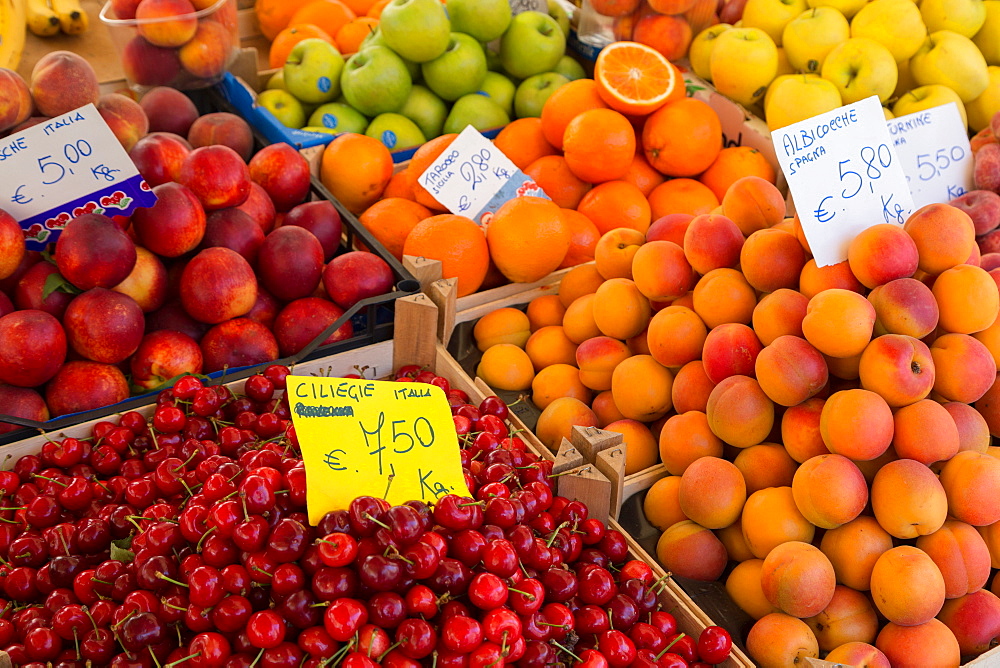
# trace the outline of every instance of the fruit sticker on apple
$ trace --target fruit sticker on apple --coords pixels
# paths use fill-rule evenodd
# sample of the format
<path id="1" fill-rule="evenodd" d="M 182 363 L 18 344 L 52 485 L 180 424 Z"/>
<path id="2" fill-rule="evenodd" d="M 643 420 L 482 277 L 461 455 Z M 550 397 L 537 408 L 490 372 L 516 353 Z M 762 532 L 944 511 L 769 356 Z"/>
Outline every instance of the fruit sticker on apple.
<path id="1" fill-rule="evenodd" d="M 901 161 L 896 154 L 878 96 L 872 96 L 772 131 L 772 137 L 780 166 L 785 176 L 795 203 L 795 207 L 818 266 L 822 267 L 845 261 L 850 241 L 866 228 L 879 223 L 903 224 L 915 209 Z"/>
<path id="2" fill-rule="evenodd" d="M 0 140 L 0 162 L 5 178 L 0 180 L 0 203 L 21 225 L 26 232 L 27 249 L 41 250 L 57 238 L 70 215 L 111 207 L 116 215 L 129 215 L 135 208 L 152 206 L 158 198 L 147 188 L 143 188 L 144 182 L 136 167 L 94 105 L 89 104 Z"/>
<path id="3" fill-rule="evenodd" d="M 358 495 L 376 496 L 396 505 L 415 498 L 431 503 L 447 493 L 471 497 L 462 469 L 457 434 L 448 401 L 443 390 L 433 385 L 328 377 L 287 376 L 287 389 L 293 421 L 305 464 L 307 480 L 307 509 L 310 523 L 316 525 L 328 511 L 346 509 Z"/>
<path id="4" fill-rule="evenodd" d="M 482 134 L 470 125 L 466 127 L 441 155 L 418 177 L 420 183 L 452 213 L 468 217 L 482 225 L 486 224 L 496 210 L 509 199 L 528 195 L 550 199 L 538 184 L 520 170 Z"/>

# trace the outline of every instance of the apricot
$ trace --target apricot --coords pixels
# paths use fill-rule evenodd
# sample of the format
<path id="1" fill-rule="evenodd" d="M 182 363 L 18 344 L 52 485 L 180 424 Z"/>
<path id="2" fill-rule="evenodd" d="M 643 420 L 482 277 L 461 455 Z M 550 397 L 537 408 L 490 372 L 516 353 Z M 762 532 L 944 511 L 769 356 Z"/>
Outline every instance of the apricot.
<path id="1" fill-rule="evenodd" d="M 689 222 L 683 237 L 683 252 L 691 267 L 698 273 L 704 275 L 715 269 L 722 268 L 733 268 L 739 263 L 741 251 L 745 241 L 743 233 L 732 220 L 722 214 L 703 214 L 697 216 Z"/>
<path id="2" fill-rule="evenodd" d="M 870 302 L 858 293 L 838 288 L 831 288 L 821 292 L 810 299 L 802 325 L 803 334 L 810 343 L 823 353 L 832 357 L 850 357 L 862 353 L 871 339 L 875 318 L 875 311 Z"/>
<path id="3" fill-rule="evenodd" d="M 701 457 L 721 457 L 723 453 L 723 443 L 710 429 L 706 414 L 692 410 L 684 413 L 670 416 L 663 425 L 659 438 L 659 446 L 660 458 L 668 472 L 678 476 L 682 475 L 689 465 Z"/>
<path id="4" fill-rule="evenodd" d="M 894 426 L 893 447 L 899 457 L 916 460 L 928 466 L 935 462 L 949 459 L 958 452 L 959 446 L 958 430 L 953 418 L 942 405 L 928 398 L 898 409 L 894 415 Z"/>
<path id="5" fill-rule="evenodd" d="M 859 368 L 861 354 L 853 356 L 841 358 L 824 355 L 831 380 L 852 381 L 858 380 L 860 376 Z M 859 383 L 846 382 L 837 384 L 837 386 L 831 386 L 831 390 L 848 389 L 854 389 L 859 386 Z"/>
<path id="6" fill-rule="evenodd" d="M 996 646 L 1000 633 L 1000 597 L 986 589 L 982 589 L 945 602 L 938 617 L 954 634 L 962 655 L 978 655 Z"/>
<path id="7" fill-rule="evenodd" d="M 769 228 L 754 231 L 746 240 L 741 250 L 740 267 L 750 285 L 762 292 L 773 292 L 779 289 L 794 289 L 798 286 L 800 273 L 808 258 L 803 248 L 794 235 L 779 229 Z"/>
<path id="8" fill-rule="evenodd" d="M 785 200 L 775 185 L 758 176 L 746 176 L 738 179 L 729 186 L 721 202 L 722 213 L 732 220 L 746 237 L 758 230 L 768 228 L 782 221 L 785 216 Z"/>
<path id="9" fill-rule="evenodd" d="M 602 429 L 622 434 L 627 447 L 626 452 L 625 475 L 631 475 L 652 467 L 658 462 L 658 453 L 657 440 L 646 425 L 638 421 L 626 418 L 606 424 Z"/>
<path id="10" fill-rule="evenodd" d="M 876 287 L 868 294 L 868 299 L 875 309 L 876 315 L 874 334 L 879 335 L 890 333 L 908 335 L 916 338 L 922 338 L 934 331 L 938 324 L 939 312 L 937 302 L 930 288 L 921 281 L 911 278 L 900 278 Z"/>
<path id="11" fill-rule="evenodd" d="M 620 227 L 608 231 L 602 235 L 594 249 L 594 259 L 597 270 L 605 280 L 612 278 L 633 278 L 632 269 L 633 258 L 645 241 L 645 234 L 635 229 L 624 227 Z"/>
<path id="12" fill-rule="evenodd" d="M 589 339 L 602 335 L 597 325 L 594 315 L 594 306 L 595 293 L 590 293 L 579 297 L 567 307 L 562 323 L 564 334 L 571 342 L 578 345 Z"/>
<path id="13" fill-rule="evenodd" d="M 593 427 L 598 427 L 596 415 L 586 404 L 573 397 L 563 397 L 554 400 L 541 412 L 536 423 L 535 433 L 539 440 L 553 452 L 557 451 L 563 438 L 570 438 L 572 426 Z"/>
<path id="14" fill-rule="evenodd" d="M 650 353 L 648 345 L 648 326 L 639 333 L 632 337 L 627 338 L 625 342 L 630 351 L 633 355 L 649 355 Z"/>
<path id="15" fill-rule="evenodd" d="M 612 375 L 618 364 L 632 355 L 627 347 L 622 341 L 606 336 L 598 336 L 586 340 L 577 347 L 576 354 L 576 360 L 581 382 L 586 386 L 594 390 L 600 391 L 611 389 L 612 383 Z"/>
<path id="16" fill-rule="evenodd" d="M 888 658 L 877 648 L 871 644 L 860 642 L 849 642 L 835 648 L 828 653 L 826 659 L 831 662 L 862 668 L 891 668 Z"/>
<path id="17" fill-rule="evenodd" d="M 735 465 L 724 459 L 716 457 L 702 457 L 691 463 L 682 474 L 679 492 L 679 502 L 685 515 L 693 521 L 709 529 L 721 529 L 734 523 L 740 515 L 747 496 L 746 485 L 741 472 Z"/>
<path id="18" fill-rule="evenodd" d="M 850 459 L 837 454 L 828 454 L 814 457 L 801 464 L 795 473 L 791 485 L 796 506 L 805 518 L 820 528 L 833 529 L 858 517 L 868 503 L 868 486 L 860 470 Z M 831 495 L 830 490 L 837 490 Z"/>
<path id="19" fill-rule="evenodd" d="M 992 325 L 1000 312 L 1000 295 L 997 284 L 989 273 L 979 267 L 966 264 L 960 264 L 942 272 L 935 280 L 931 290 L 939 306 L 939 326 L 947 332 L 970 334 L 984 330 Z"/>
<path id="20" fill-rule="evenodd" d="M 912 404 L 928 396 L 935 383 L 935 365 L 929 348 L 922 341 L 906 335 L 886 334 L 873 339 L 861 354 L 858 369 L 862 387 L 880 395 L 890 407 L 895 408 Z"/>
<path id="21" fill-rule="evenodd" d="M 554 364 L 564 364 L 575 365 L 577 344 L 569 339 L 561 325 L 546 325 L 534 331 L 527 340 L 524 347 L 526 352 L 531 360 L 536 372 Z"/>
<path id="22" fill-rule="evenodd" d="M 528 389 L 531 385 L 534 375 L 534 369 L 531 360 L 523 349 L 513 344 L 507 343 L 499 343 L 492 346 L 485 351 L 477 367 L 476 374 L 491 387 L 502 390 L 518 391 Z"/>
<path id="23" fill-rule="evenodd" d="M 891 443 L 894 429 L 891 409 L 880 395 L 865 389 L 850 389 L 832 393 L 825 401 L 820 418 L 820 429 L 823 441 L 830 452 L 843 455 L 853 460 L 872 460 L 884 453 Z"/>
<path id="24" fill-rule="evenodd" d="M 1000 375 L 999 373 L 993 383 L 984 395 L 978 400 L 974 404 L 975 409 L 981 414 L 986 421 L 991 435 L 996 436 L 1000 436 Z"/>
<path id="25" fill-rule="evenodd" d="M 969 450 L 986 453 L 991 441 L 989 427 L 984 417 L 974 408 L 965 403 L 955 402 L 948 402 L 943 405 L 955 421 L 959 436 L 959 451 Z"/>
<path id="26" fill-rule="evenodd" d="M 835 591 L 836 579 L 833 567 L 826 555 L 810 544 L 799 541 L 789 541 L 774 547 L 764 559 L 761 574 L 761 586 L 767 600 L 787 614 L 801 618 L 812 617 L 820 613 L 831 601 Z"/>
<path id="27" fill-rule="evenodd" d="M 692 360 L 681 367 L 675 374 L 672 389 L 672 401 L 674 408 L 678 414 L 692 410 L 705 411 L 707 404 L 708 397 L 715 385 L 708 377 L 705 370 L 702 360 Z"/>
<path id="28" fill-rule="evenodd" d="M 943 203 L 932 203 L 924 206 L 912 213 L 903 226 L 903 230 L 914 240 L 918 253 L 918 268 L 930 275 L 937 275 L 957 265 L 965 262 L 970 256 L 975 245 L 975 227 L 969 215 L 960 209 Z"/>
<path id="29" fill-rule="evenodd" d="M 865 461 L 855 460 L 855 463 L 861 471 L 870 487 L 878 471 L 887 463 L 900 459 L 891 445 L 884 453 L 875 459 Z"/>
<path id="30" fill-rule="evenodd" d="M 709 396 L 706 408 L 706 413 L 709 425 L 713 433 L 723 441 L 737 447 L 747 447 L 763 442 L 771 431 L 774 421 L 774 405 L 761 388 L 756 380 L 747 376 L 735 375 L 725 379 L 715 386 Z"/>
<path id="31" fill-rule="evenodd" d="M 672 394 L 673 374 L 649 355 L 635 355 L 621 361 L 612 372 L 611 389 L 615 405 L 626 418 L 646 422 L 652 422 L 667 414 L 672 409 Z"/>
<path id="32" fill-rule="evenodd" d="M 937 336 L 930 348 L 935 370 L 934 391 L 945 400 L 970 404 L 975 402 L 987 392 L 996 377 L 997 369 L 992 353 L 980 340 L 966 334 L 950 333 Z"/>
<path id="33" fill-rule="evenodd" d="M 681 480 L 681 476 L 671 475 L 656 481 L 647 491 L 643 501 L 643 511 L 648 522 L 662 532 L 676 523 L 688 519 L 683 512 L 679 503 L 679 489 Z"/>
<path id="34" fill-rule="evenodd" d="M 877 614 L 870 601 L 864 594 L 842 585 L 837 585 L 830 603 L 818 614 L 804 620 L 814 632 L 821 651 L 830 651 L 849 642 L 871 643 L 875 640 L 879 625 Z"/>
<path id="35" fill-rule="evenodd" d="M 622 340 L 636 335 L 645 330 L 650 320 L 651 312 L 649 301 L 639 290 L 633 281 L 625 278 L 613 278 L 604 282 L 595 293 L 593 304 L 594 320 L 603 335 Z"/>
<path id="36" fill-rule="evenodd" d="M 947 498 L 948 513 L 959 520 L 975 526 L 985 526 L 1000 521 L 1000 473 L 1000 459 L 974 451 L 964 451 L 957 454 L 945 463 L 940 475 L 940 483 Z"/>
<path id="37" fill-rule="evenodd" d="M 531 333 L 529 319 L 525 312 L 511 307 L 503 307 L 489 313 L 478 320 L 473 329 L 473 335 L 477 347 L 481 352 L 498 343 L 512 344 L 523 348 Z"/>
<path id="38" fill-rule="evenodd" d="M 549 294 L 534 298 L 529 302 L 525 312 L 529 320 L 530 329 L 532 333 L 546 326 L 561 325 L 565 311 L 565 307 L 557 294 Z"/>
<path id="39" fill-rule="evenodd" d="M 725 585 L 726 591 L 735 603 L 747 614 L 754 619 L 757 620 L 771 613 L 780 612 L 778 608 L 770 603 L 764 595 L 760 582 L 760 574 L 763 564 L 763 559 L 752 558 L 741 562 L 734 567 L 727 578 Z"/>
<path id="40" fill-rule="evenodd" d="M 743 475 L 745 481 L 748 494 L 770 487 L 791 486 L 797 465 L 781 444 L 771 443 L 763 443 L 740 450 L 733 462 Z"/>
<path id="41" fill-rule="evenodd" d="M 764 559 L 776 545 L 791 541 L 811 542 L 816 528 L 800 512 L 795 505 L 791 487 L 773 487 L 756 491 L 748 497 L 743 509 L 742 524 L 744 537 L 748 546 L 755 557 Z"/>
<path id="42" fill-rule="evenodd" d="M 755 361 L 755 373 L 761 388 L 772 401 L 783 406 L 792 406 L 802 403 L 819 393 L 828 383 L 828 369 L 826 361 L 822 354 L 806 340 L 796 336 L 784 335 L 779 337 L 760 352 Z"/>
<path id="43" fill-rule="evenodd" d="M 1000 568 L 1000 522 L 989 525 L 977 527 L 976 528 L 986 543 L 991 556 L 991 568 Z M 994 577 L 993 590 L 995 594 L 1000 587 L 1000 579 Z"/>
<path id="44" fill-rule="evenodd" d="M 946 599 L 953 599 L 981 589 L 985 586 L 990 574 L 991 566 L 990 552 L 985 540 L 973 526 L 955 520 L 947 520 L 940 530 L 928 535 L 920 536 L 916 542 L 916 547 L 924 551 L 938 567 L 944 579 Z"/>
<path id="45" fill-rule="evenodd" d="M 605 280 L 594 263 L 586 263 L 572 268 L 560 280 L 558 295 L 561 304 L 567 309 L 575 300 L 584 295 L 594 293 Z"/>
<path id="46" fill-rule="evenodd" d="M 759 619 L 750 630 L 746 643 L 747 651 L 755 663 L 762 668 L 786 668 L 794 666 L 805 665 L 805 657 L 818 658 L 819 654 L 818 641 L 809 626 L 801 619 L 779 612 L 769 614 Z"/>
<path id="47" fill-rule="evenodd" d="M 782 288 L 762 297 L 755 307 L 752 316 L 752 326 L 762 344 L 767 346 L 780 336 L 787 335 L 802 337 L 802 321 L 807 311 L 808 299 L 802 294 L 793 290 Z"/>
<path id="48" fill-rule="evenodd" d="M 812 457 L 830 452 L 823 441 L 820 425 L 822 411 L 825 404 L 825 399 L 818 397 L 813 397 L 800 404 L 786 408 L 782 415 L 780 425 L 782 442 L 790 457 L 795 461 L 801 463 Z"/>
<path id="49" fill-rule="evenodd" d="M 887 223 L 880 223 L 866 228 L 857 234 L 848 247 L 848 262 L 851 270 L 861 283 L 868 288 L 874 288 L 894 280 L 911 277 L 918 267 L 918 248 L 912 237 L 899 225 Z"/>
<path id="50" fill-rule="evenodd" d="M 610 423 L 622 419 L 626 419 L 614 403 L 614 399 L 611 390 L 606 390 L 596 394 L 591 403 L 591 408 L 597 417 L 599 425 L 601 428 Z"/>
<path id="51" fill-rule="evenodd" d="M 593 395 L 592 391 L 580 381 L 579 370 L 573 365 L 560 363 L 547 366 L 540 370 L 535 376 L 531 384 L 533 402 L 541 411 L 553 401 L 561 397 L 573 397 L 586 404 L 590 403 Z"/>
<path id="52" fill-rule="evenodd" d="M 859 591 L 866 591 L 870 589 L 871 574 L 875 563 L 882 554 L 893 546 L 892 538 L 873 517 L 862 515 L 837 528 L 826 531 L 821 539 L 820 548 L 830 560 L 834 568 L 838 582 Z"/>
<path id="53" fill-rule="evenodd" d="M 746 280 L 742 273 L 734 269 L 720 268 L 713 270 L 702 276 L 695 286 L 693 297 L 694 310 L 710 329 L 725 323 L 735 323 L 750 324 L 757 299 L 754 289 Z"/>
<path id="54" fill-rule="evenodd" d="M 676 575 L 706 582 L 716 581 L 721 575 L 728 560 L 725 548 L 719 539 L 708 529 L 687 519 L 670 526 L 659 538 L 656 551 L 658 560 L 667 570 Z"/>
<path id="55" fill-rule="evenodd" d="M 997 319 L 987 328 L 974 333 L 973 337 L 980 342 L 983 343 L 990 352 L 994 360 L 994 363 L 1000 367 L 1000 315 Z M 1000 272 L 994 273 L 990 274 L 996 278 Z M 996 254 L 1000 257 L 1000 253 Z"/>
<path id="56" fill-rule="evenodd" d="M 871 497 L 873 512 L 880 525 L 890 534 L 897 538 L 908 539 L 935 532 L 944 524 L 948 511 L 948 500 L 941 482 L 928 467 L 911 459 L 901 459 L 885 464 L 876 474 L 871 486 Z"/>
<path id="57" fill-rule="evenodd" d="M 647 334 L 647 340 L 651 355 L 661 364 L 667 367 L 678 367 L 701 357 L 702 350 L 708 331 L 705 322 L 691 308 L 671 305 L 654 314 L 650 321 Z"/>
<path id="58" fill-rule="evenodd" d="M 746 325 L 738 323 L 726 323 L 715 327 L 709 331 L 703 346 L 702 359 L 704 370 L 709 380 L 715 384 L 730 376 L 737 375 L 753 376 L 756 360 L 763 347 L 753 330 Z"/>
<path id="59" fill-rule="evenodd" d="M 636 287 L 647 299 L 657 301 L 668 301 L 684 295 L 695 286 L 696 276 L 681 247 L 670 241 L 647 241 L 635 254 L 632 261 L 632 272 Z"/>
<path id="60" fill-rule="evenodd" d="M 864 287 L 854 275 L 850 268 L 847 260 L 831 265 L 819 267 L 814 259 L 810 259 L 804 265 L 799 278 L 799 290 L 807 299 L 811 299 L 819 293 L 829 289 L 844 289 L 860 293 L 864 291 Z"/>
<path id="61" fill-rule="evenodd" d="M 903 545 L 885 551 L 875 563 L 871 578 L 871 592 L 875 604 L 883 615 L 891 622 L 908 626 L 913 626 L 925 623 L 937 615 L 945 599 L 945 582 L 936 564 L 925 552 L 913 546 Z"/>
<path id="62" fill-rule="evenodd" d="M 936 619 L 931 619 L 926 623 L 914 626 L 905 626 L 894 623 L 885 624 L 875 641 L 876 647 L 884 653 L 893 668 L 926 668 L 930 666 L 959 666 L 961 657 L 960 648 L 952 631 L 943 623 Z"/>
<path id="63" fill-rule="evenodd" d="M 754 558 L 743 536 L 741 519 L 737 517 L 737 520 L 728 526 L 715 531 L 717 536 L 726 548 L 730 560 L 739 562 Z"/>

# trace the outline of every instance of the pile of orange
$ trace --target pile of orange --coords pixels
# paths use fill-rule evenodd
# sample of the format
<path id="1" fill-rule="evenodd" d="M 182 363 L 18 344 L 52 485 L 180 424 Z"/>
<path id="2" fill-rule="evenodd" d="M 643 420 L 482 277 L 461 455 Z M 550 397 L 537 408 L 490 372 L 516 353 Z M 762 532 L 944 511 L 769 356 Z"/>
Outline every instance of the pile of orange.
<path id="1" fill-rule="evenodd" d="M 262 35 L 271 41 L 269 53 L 269 67 L 274 68 L 281 67 L 294 46 L 306 38 L 318 38 L 336 46 L 345 57 L 358 51 L 362 41 L 377 28 L 380 14 L 388 0 L 256 0 L 255 11 Z"/>

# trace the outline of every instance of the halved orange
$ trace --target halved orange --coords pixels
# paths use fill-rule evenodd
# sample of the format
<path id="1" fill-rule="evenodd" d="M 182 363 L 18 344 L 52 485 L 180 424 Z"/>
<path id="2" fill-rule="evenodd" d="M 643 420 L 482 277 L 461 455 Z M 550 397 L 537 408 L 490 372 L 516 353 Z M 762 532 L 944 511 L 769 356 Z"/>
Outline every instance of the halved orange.
<path id="1" fill-rule="evenodd" d="M 685 96 L 685 86 L 681 72 L 661 54 L 651 47 L 635 42 L 624 41 L 612 43 L 602 49 L 596 61 L 594 76 L 600 97 L 614 110 L 630 115 L 645 115 L 651 113 L 668 102 Z"/>

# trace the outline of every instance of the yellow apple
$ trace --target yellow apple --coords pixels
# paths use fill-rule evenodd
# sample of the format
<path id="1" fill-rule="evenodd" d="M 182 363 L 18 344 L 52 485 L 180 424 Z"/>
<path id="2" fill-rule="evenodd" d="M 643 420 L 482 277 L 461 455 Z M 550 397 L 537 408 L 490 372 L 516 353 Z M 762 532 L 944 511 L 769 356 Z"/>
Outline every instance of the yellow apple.
<path id="1" fill-rule="evenodd" d="M 777 47 L 767 33 L 759 28 L 732 28 L 723 32 L 716 38 L 714 47 L 711 52 L 710 69 L 713 84 L 719 92 L 748 107 L 762 98 L 768 86 L 777 74 L 778 64 Z"/>
<path id="2" fill-rule="evenodd" d="M 818 74 L 810 73 L 794 73 L 792 74 L 784 74 L 776 76 L 769 86 L 767 91 L 763 99 L 763 105 L 766 110 L 770 98 L 781 82 L 791 78 L 820 78 Z"/>
<path id="3" fill-rule="evenodd" d="M 844 15 L 834 7 L 824 6 L 806 10 L 786 25 L 782 37 L 783 46 L 792 67 L 798 72 L 811 73 L 818 73 L 828 53 L 837 45 L 850 37 L 851 27 Z"/>
<path id="4" fill-rule="evenodd" d="M 884 115 L 886 121 L 891 120 L 895 117 L 891 110 L 889 108 L 882 106 L 884 107 L 882 107 Z"/>
<path id="5" fill-rule="evenodd" d="M 787 53 L 783 47 L 777 47 L 778 59 L 778 68 L 777 66 L 776 76 L 778 76 L 796 73 L 796 69 L 790 63 Z"/>
<path id="6" fill-rule="evenodd" d="M 989 82 L 987 89 L 977 98 L 966 104 L 966 108 L 968 116 L 969 127 L 972 132 L 978 132 L 990 125 L 991 120 L 996 113 L 1000 111 L 1000 66 L 990 66 L 988 70 Z"/>
<path id="7" fill-rule="evenodd" d="M 946 86 L 939 84 L 932 84 L 925 86 L 921 86 L 910 91 L 901 97 L 893 104 L 892 109 L 893 114 L 898 117 L 953 102 L 956 104 L 964 125 L 968 126 L 968 120 L 964 103 L 954 91 Z"/>
<path id="8" fill-rule="evenodd" d="M 868 0 L 807 0 L 807 4 L 811 8 L 823 7 L 827 6 L 835 8 L 843 14 L 845 18 L 850 19 L 866 4 Z"/>
<path id="9" fill-rule="evenodd" d="M 806 0 L 747 0 L 742 16 L 743 27 L 759 28 L 768 34 L 777 47 L 782 45 L 782 33 L 785 25 L 808 8 Z"/>
<path id="10" fill-rule="evenodd" d="M 833 110 L 842 105 L 840 93 L 830 81 L 813 75 L 790 75 L 775 81 L 769 89 L 765 106 L 765 119 L 769 129 L 773 131 L 777 129 L 813 116 Z"/>
<path id="11" fill-rule="evenodd" d="M 987 12 L 984 24 L 972 39 L 984 56 L 989 66 L 1000 65 L 1000 0 L 987 0 L 983 3 Z"/>
<path id="12" fill-rule="evenodd" d="M 696 75 L 707 81 L 711 82 L 710 61 L 711 53 L 718 35 L 727 30 L 731 29 L 733 26 L 727 23 L 720 23 L 703 30 L 693 39 L 689 47 L 688 57 L 692 69 Z"/>
<path id="13" fill-rule="evenodd" d="M 970 38 L 976 34 L 982 26 L 986 18 L 986 9 L 984 0 L 920 0 L 919 4 L 921 13 L 928 31 L 932 33 L 941 30 L 949 30 Z"/>
<path id="14" fill-rule="evenodd" d="M 921 47 L 928 33 L 919 9 L 909 0 L 874 0 L 861 9 L 851 21 L 851 37 L 866 37 L 879 42 L 888 48 L 897 63 L 907 60 Z"/>
<path id="15" fill-rule="evenodd" d="M 856 38 L 852 37 L 834 48 L 828 55 L 821 70 L 821 76 L 833 83 L 840 92 L 843 104 L 850 104 L 875 94 L 883 104 L 890 96 L 896 87 L 898 73 L 895 61 L 888 49 L 880 43 L 868 38 Z"/>
<path id="16" fill-rule="evenodd" d="M 965 103 L 970 102 L 984 92 L 989 83 L 988 66 L 981 52 L 970 39 L 952 31 L 942 30 L 930 34 L 917 52 L 910 60 L 910 70 L 916 83 L 921 86 L 936 83 L 946 85 L 954 90 Z"/>
<path id="17" fill-rule="evenodd" d="M 914 80 L 909 65 L 909 60 L 897 62 L 897 84 L 891 97 L 898 98 L 919 85 Z"/>

